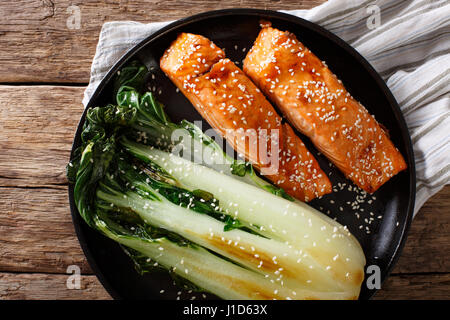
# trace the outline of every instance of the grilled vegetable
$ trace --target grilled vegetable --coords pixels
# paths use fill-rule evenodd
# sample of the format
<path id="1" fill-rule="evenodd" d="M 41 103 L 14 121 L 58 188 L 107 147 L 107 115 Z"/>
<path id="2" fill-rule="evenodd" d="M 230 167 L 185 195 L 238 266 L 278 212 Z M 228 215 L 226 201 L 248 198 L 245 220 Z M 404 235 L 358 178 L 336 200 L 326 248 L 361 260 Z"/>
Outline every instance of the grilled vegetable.
<path id="1" fill-rule="evenodd" d="M 266 191 L 267 181 L 261 188 L 250 175 L 247 182 L 242 181 L 250 170 L 241 167 L 218 150 L 217 154 L 227 160 L 242 176 L 222 173 L 170 152 L 180 141 L 173 142 L 168 139 L 174 130 L 181 128 L 195 141 L 201 141 L 203 148 L 216 148 L 213 143 L 205 143 L 185 127 L 169 122 L 161 106 L 149 92 L 142 94 L 128 86 L 122 86 L 117 93 L 117 104 L 94 108 L 88 111 L 80 149 L 75 154 L 68 171 L 70 180 L 75 184 L 74 193 L 75 202 L 80 214 L 89 225 L 123 246 L 140 272 L 149 272 L 156 266 L 167 270 L 178 278 L 183 278 L 198 289 L 228 299 L 357 299 L 363 277 L 364 256 L 358 243 L 346 228 L 305 204 L 299 204 Z"/>

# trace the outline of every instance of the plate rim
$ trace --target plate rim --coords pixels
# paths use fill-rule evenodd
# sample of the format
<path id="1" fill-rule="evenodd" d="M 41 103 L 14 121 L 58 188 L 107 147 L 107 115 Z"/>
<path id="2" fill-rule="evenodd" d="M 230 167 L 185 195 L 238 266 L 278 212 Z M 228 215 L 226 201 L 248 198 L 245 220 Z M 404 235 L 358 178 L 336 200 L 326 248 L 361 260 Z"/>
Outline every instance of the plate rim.
<path id="1" fill-rule="evenodd" d="M 85 121 L 87 110 L 93 107 L 94 102 L 102 93 L 105 87 L 116 73 L 135 53 L 164 35 L 186 25 L 203 20 L 237 14 L 241 15 L 262 16 L 266 19 L 274 18 L 297 24 L 319 33 L 337 44 L 361 64 L 375 81 L 388 100 L 397 122 L 400 126 L 400 130 L 406 138 L 405 147 L 410 180 L 408 206 L 405 219 L 400 234 L 400 239 L 382 275 L 382 285 L 386 281 L 399 258 L 406 242 L 413 217 L 416 193 L 416 178 L 415 163 L 412 142 L 406 122 L 398 104 L 390 89 L 375 69 L 359 52 L 338 36 L 317 24 L 307 20 L 288 13 L 270 10 L 249 8 L 231 8 L 203 12 L 176 20 L 163 27 L 139 42 L 129 49 L 118 59 L 101 80 L 85 107 L 78 123 L 71 148 L 70 159 L 73 158 L 74 151 L 79 144 L 82 128 Z M 72 220 L 79 243 L 91 269 L 109 294 L 115 299 L 124 299 L 108 281 L 98 265 L 89 247 L 81 225 L 82 220 L 76 207 L 73 192 L 73 185 L 69 184 L 68 188 L 69 202 Z M 373 297 L 379 290 L 375 289 L 370 291 L 369 299 Z"/>

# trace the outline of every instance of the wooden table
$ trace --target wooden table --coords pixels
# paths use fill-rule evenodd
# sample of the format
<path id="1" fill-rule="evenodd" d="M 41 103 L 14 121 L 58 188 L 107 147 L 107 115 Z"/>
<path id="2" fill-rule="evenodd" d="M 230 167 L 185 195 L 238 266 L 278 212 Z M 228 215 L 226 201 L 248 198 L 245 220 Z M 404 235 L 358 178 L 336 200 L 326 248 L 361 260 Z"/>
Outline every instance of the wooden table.
<path id="1" fill-rule="evenodd" d="M 44 0 L 40 1 L 1 1 L 0 6 L 0 129 L 0 299 L 111 299 L 93 274 L 81 250 L 72 225 L 68 203 L 65 170 L 75 129 L 83 108 L 81 102 L 84 89 L 89 80 L 90 65 L 94 54 L 100 28 L 104 22 L 114 20 L 132 20 L 144 22 L 170 20 L 209 10 L 230 7 L 257 7 L 277 10 L 307 8 L 320 4 L 324 0 L 272 0 L 268 1 L 250 0 L 208 1 L 193 0 L 183 1 L 172 0 L 160 1 L 95 1 Z M 376 297 L 380 299 L 450 298 L 450 292 L 450 199 L 450 187 L 446 187 L 423 207 L 414 222 L 404 251 L 391 276 Z M 67 268 L 71 265 L 79 265 L 82 275 L 80 290 L 70 290 L 66 288 Z M 79 30 L 73 17 L 78 7 L 81 17 Z"/>

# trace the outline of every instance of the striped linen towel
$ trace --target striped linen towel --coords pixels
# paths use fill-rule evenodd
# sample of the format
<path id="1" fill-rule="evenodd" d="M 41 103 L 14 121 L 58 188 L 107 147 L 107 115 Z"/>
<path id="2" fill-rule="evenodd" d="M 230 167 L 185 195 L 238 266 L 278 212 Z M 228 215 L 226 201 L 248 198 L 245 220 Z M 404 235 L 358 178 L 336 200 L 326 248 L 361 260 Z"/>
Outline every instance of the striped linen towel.
<path id="1" fill-rule="evenodd" d="M 417 178 L 416 213 L 427 200 L 450 182 L 450 0 L 418 0 L 410 1 L 388 0 L 331 0 L 310 10 L 296 10 L 283 12 L 298 16 L 321 25 L 346 41 L 368 60 L 384 79 L 398 102 L 406 120 L 412 139 L 415 157 Z M 90 82 L 85 92 L 83 103 L 85 107 L 96 87 L 112 65 L 131 47 L 170 22 L 144 24 L 126 21 L 105 23 L 101 31 L 95 56 L 92 65 Z"/>

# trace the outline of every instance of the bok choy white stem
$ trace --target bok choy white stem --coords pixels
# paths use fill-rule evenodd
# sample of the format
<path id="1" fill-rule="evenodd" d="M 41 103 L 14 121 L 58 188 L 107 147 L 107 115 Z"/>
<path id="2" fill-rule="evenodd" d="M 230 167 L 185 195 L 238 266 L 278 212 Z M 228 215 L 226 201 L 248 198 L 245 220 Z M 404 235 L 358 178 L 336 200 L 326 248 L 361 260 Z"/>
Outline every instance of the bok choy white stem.
<path id="1" fill-rule="evenodd" d="M 140 65 L 130 65 L 126 72 L 128 79 L 115 80 L 121 85 L 117 90 L 117 104 L 89 109 L 82 135 L 82 145 L 74 154 L 68 170 L 69 179 L 74 185 L 74 198 L 80 214 L 89 225 L 123 246 L 140 272 L 150 272 L 152 268 L 148 260 L 193 284 L 199 290 L 210 292 L 224 299 L 354 299 L 358 297 L 363 275 L 365 259 L 359 244 L 346 228 L 305 204 L 294 201 L 282 191 L 257 176 L 248 164 L 234 161 L 196 127 L 186 122 L 177 125 L 169 122 L 161 106 L 149 92 L 142 94 L 137 91 L 143 73 Z M 204 149 L 211 151 L 210 167 L 192 162 L 194 154 L 187 151 L 192 141 L 201 142 Z M 180 128 L 187 131 L 187 138 L 174 143 L 171 134 Z M 170 153 L 177 144 L 182 143 L 186 153 L 181 157 Z M 222 164 L 229 169 L 223 172 Z"/>

